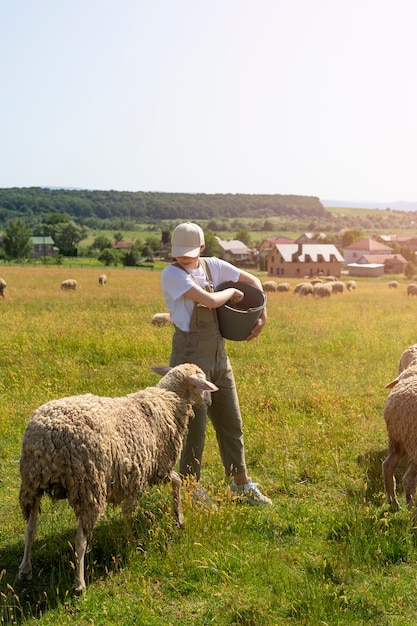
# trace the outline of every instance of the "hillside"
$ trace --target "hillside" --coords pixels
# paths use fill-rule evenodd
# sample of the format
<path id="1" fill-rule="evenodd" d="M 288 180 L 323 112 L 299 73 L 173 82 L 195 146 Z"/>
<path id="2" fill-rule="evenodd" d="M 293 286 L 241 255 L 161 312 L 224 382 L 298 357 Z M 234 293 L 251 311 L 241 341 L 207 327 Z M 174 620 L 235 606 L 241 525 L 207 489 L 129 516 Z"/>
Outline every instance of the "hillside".
<path id="1" fill-rule="evenodd" d="M 301 215 L 324 217 L 328 214 L 317 197 L 290 195 L 206 194 L 100 191 L 39 188 L 20 188 L 0 189 L 0 224 L 11 218 L 22 217 L 28 221 L 38 221 L 52 213 L 63 213 L 76 220 L 125 218 L 136 221 L 178 219 L 209 219 L 216 218 L 289 216 L 295 218 Z"/>

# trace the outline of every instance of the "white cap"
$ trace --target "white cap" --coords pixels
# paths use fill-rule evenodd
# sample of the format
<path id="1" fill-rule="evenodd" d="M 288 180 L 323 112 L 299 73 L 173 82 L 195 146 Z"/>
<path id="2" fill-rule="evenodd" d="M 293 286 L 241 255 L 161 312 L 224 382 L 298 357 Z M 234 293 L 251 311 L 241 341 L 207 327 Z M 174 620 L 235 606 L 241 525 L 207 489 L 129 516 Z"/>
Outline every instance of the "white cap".
<path id="1" fill-rule="evenodd" d="M 172 256 L 175 257 L 187 256 L 194 257 L 198 256 L 200 252 L 201 246 L 205 244 L 204 233 L 200 226 L 194 223 L 182 223 L 175 228 L 172 237 Z"/>

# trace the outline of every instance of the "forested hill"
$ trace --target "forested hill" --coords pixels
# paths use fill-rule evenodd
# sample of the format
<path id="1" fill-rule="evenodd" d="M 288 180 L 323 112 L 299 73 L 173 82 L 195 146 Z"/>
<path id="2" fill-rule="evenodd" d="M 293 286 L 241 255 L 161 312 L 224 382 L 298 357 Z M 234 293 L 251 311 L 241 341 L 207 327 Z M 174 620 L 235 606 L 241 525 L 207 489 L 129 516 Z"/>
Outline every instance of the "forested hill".
<path id="1" fill-rule="evenodd" d="M 290 195 L 209 194 L 198 193 L 194 194 L 176 193 L 100 191 L 57 189 L 34 187 L 30 188 L 0 188 L 0 223 L 20 217 L 29 222 L 38 222 L 52 213 L 62 213 L 80 223 L 95 219 L 101 220 L 118 218 L 136 221 L 142 221 L 166 219 L 207 219 L 216 218 L 288 216 L 294 218 L 304 216 L 324 217 L 330 215 L 317 197 Z"/>

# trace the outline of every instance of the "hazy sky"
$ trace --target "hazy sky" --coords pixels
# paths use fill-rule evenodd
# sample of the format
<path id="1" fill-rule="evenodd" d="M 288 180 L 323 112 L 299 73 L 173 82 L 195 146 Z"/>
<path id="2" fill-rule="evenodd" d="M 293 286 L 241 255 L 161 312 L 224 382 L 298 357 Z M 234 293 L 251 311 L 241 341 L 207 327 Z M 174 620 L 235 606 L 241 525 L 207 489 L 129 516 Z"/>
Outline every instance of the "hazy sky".
<path id="1" fill-rule="evenodd" d="M 56 186 L 106 190 L 314 195 L 324 199 L 378 201 L 417 200 L 417 0 L 0 0 L 0 187 Z"/>

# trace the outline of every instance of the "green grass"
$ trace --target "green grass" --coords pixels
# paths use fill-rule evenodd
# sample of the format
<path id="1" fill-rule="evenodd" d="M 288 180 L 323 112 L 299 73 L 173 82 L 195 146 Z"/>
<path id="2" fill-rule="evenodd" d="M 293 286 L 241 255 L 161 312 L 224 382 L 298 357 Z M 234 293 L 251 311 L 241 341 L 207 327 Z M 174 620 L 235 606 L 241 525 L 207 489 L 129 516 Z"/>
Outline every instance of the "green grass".
<path id="1" fill-rule="evenodd" d="M 178 530 L 171 517 L 170 489 L 163 487 L 148 490 L 141 496 L 135 517 L 125 522 L 119 509 L 109 508 L 94 530 L 86 561 L 87 595 L 81 599 L 72 596 L 75 518 L 65 501 L 53 506 L 44 499 L 33 556 L 34 577 L 30 583 L 18 582 L 17 571 L 23 550 L 24 523 L 18 506 L 20 442 L 28 417 L 35 408 L 49 399 L 88 391 L 105 395 L 125 394 L 156 381 L 148 366 L 167 364 L 170 350 L 171 328 L 153 328 L 150 323 L 153 313 L 164 310 L 158 271 L 110 268 L 104 289 L 96 283 L 100 269 L 50 267 L 4 267 L 1 272 L 8 284 L 4 301 L 0 301 L 0 608 L 1 624 L 164 625 L 355 625 L 416 625 L 415 586 L 417 571 L 417 541 L 406 510 L 389 514 L 384 502 L 380 463 L 386 453 L 386 432 L 382 414 L 387 392 L 384 385 L 394 377 L 401 352 L 416 340 L 417 299 L 407 298 L 404 281 L 397 290 L 389 290 L 385 281 L 357 281 L 357 290 L 325 300 L 301 299 L 289 292 L 268 295 L 268 323 L 260 337 L 252 342 L 228 342 L 228 352 L 234 367 L 242 407 L 249 473 L 273 500 L 273 508 L 264 510 L 230 502 L 212 427 L 208 429 L 202 481 L 219 504 L 218 512 L 194 510 L 184 489 L 186 528 Z M 76 277 L 80 288 L 72 293 L 58 290 L 62 278 Z M 405 501 L 399 484 L 399 500 Z"/>

